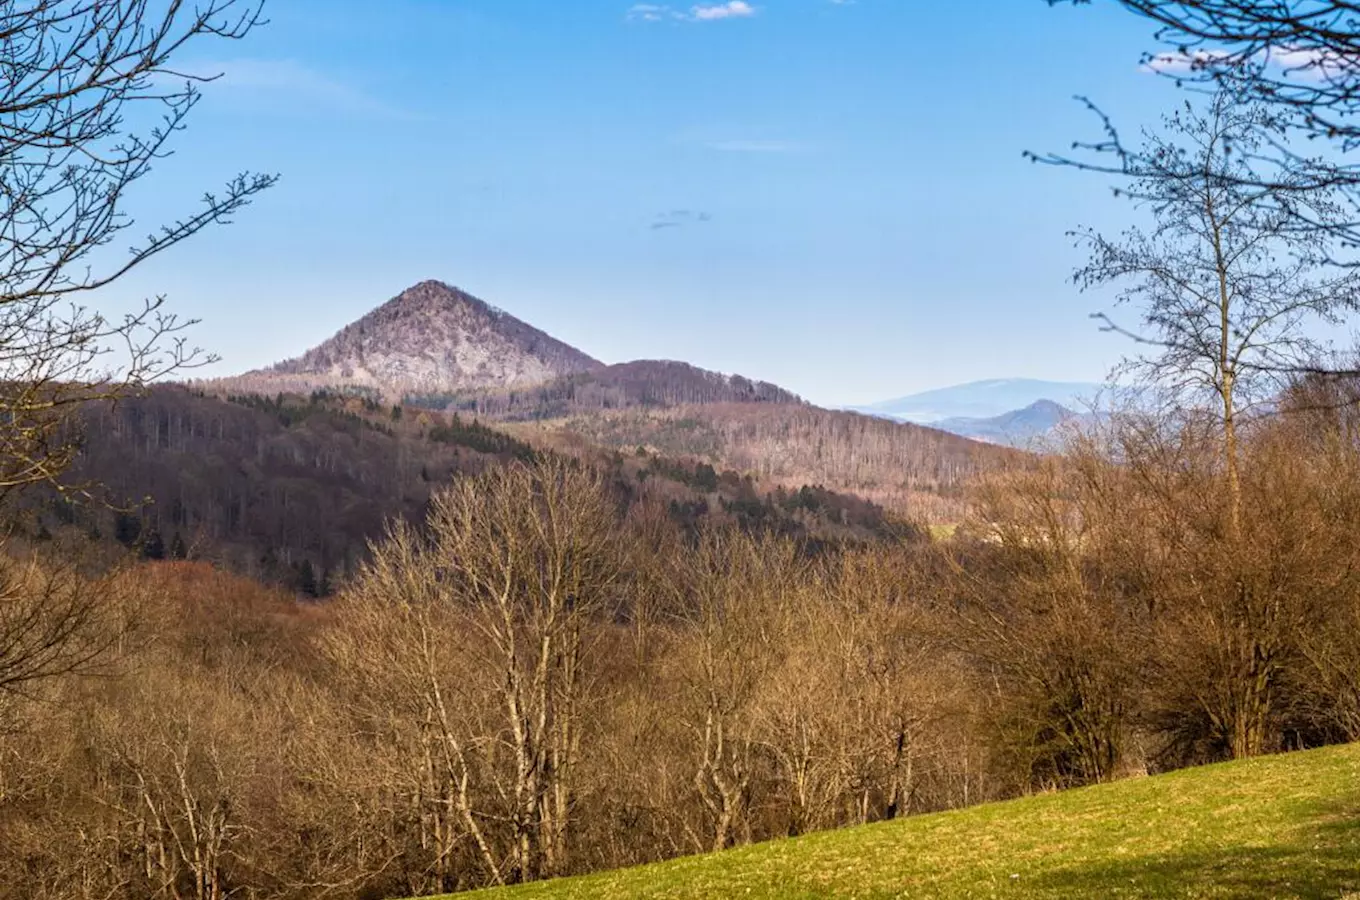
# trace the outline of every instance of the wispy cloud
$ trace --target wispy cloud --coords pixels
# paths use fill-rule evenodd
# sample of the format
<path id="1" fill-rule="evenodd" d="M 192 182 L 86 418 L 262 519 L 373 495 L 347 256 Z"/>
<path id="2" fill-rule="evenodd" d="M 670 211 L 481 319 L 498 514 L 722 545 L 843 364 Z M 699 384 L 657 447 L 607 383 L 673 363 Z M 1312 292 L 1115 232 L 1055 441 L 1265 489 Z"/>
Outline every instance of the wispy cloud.
<path id="1" fill-rule="evenodd" d="M 630 21 L 643 21 L 654 22 L 677 17 L 676 12 L 669 7 L 653 4 L 636 4 L 627 11 L 626 19 Z"/>
<path id="2" fill-rule="evenodd" d="M 704 22 L 738 18 L 750 18 L 757 14 L 758 8 L 745 0 L 730 0 L 722 3 L 697 4 L 685 9 L 678 9 L 672 6 L 649 3 L 638 3 L 629 8 L 625 17 L 629 21 L 652 22 L 672 21 L 685 22 Z"/>
<path id="3" fill-rule="evenodd" d="M 650 225 L 650 230 L 657 230 L 680 227 L 685 225 L 710 222 L 713 217 L 707 212 L 684 209 L 677 209 L 658 214 Z"/>
<path id="4" fill-rule="evenodd" d="M 824 147 L 788 136 L 783 126 L 746 122 L 713 122 L 683 128 L 672 134 L 669 139 L 673 143 L 686 147 L 716 152 L 738 154 L 802 154 L 820 152 Z"/>
<path id="5" fill-rule="evenodd" d="M 177 67 L 176 71 L 184 76 L 203 79 L 214 79 L 208 89 L 259 92 L 277 96 L 285 94 L 291 104 L 301 102 L 313 108 L 319 107 L 357 115 L 408 119 L 417 117 L 412 113 L 396 107 L 293 59 L 236 58 L 236 59 L 198 61 Z"/>
<path id="6" fill-rule="evenodd" d="M 721 140 L 705 141 L 703 145 L 709 149 L 723 152 L 744 153 L 791 153 L 804 152 L 809 149 L 807 145 L 798 142 L 782 140 L 758 140 L 739 139 L 735 140 Z"/>

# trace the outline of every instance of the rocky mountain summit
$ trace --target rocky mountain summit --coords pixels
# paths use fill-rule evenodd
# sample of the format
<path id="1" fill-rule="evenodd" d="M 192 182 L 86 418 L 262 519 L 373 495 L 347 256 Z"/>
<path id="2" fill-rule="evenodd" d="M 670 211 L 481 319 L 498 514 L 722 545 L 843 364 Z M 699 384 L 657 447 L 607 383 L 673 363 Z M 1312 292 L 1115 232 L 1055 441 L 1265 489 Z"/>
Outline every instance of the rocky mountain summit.
<path id="1" fill-rule="evenodd" d="M 292 383 L 306 382 L 318 386 L 352 386 L 372 388 L 395 397 L 414 392 L 452 392 L 521 386 L 546 382 L 562 376 L 595 371 L 604 367 L 600 362 L 482 300 L 439 281 L 421 282 L 339 331 L 336 335 L 300 356 L 247 376 L 283 376 Z"/>

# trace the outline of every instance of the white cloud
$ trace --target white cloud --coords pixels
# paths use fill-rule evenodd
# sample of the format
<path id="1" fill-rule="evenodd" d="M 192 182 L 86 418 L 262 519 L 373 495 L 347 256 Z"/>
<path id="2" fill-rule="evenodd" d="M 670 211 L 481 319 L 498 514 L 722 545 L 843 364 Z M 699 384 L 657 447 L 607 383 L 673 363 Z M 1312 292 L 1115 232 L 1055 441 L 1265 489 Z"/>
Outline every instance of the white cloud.
<path id="1" fill-rule="evenodd" d="M 1360 65 L 1360 60 L 1356 56 L 1323 50 L 1304 50 L 1286 47 L 1266 51 L 1265 58 L 1282 69 L 1286 76 L 1305 81 L 1330 81 L 1344 75 L 1349 77 Z"/>
<path id="2" fill-rule="evenodd" d="M 739 18 L 748 18 L 757 15 L 757 8 L 745 0 L 729 0 L 729 2 L 710 4 L 699 4 L 690 7 L 688 11 L 678 10 L 670 6 L 651 3 L 636 3 L 626 11 L 625 19 L 629 21 L 653 22 L 670 21 L 700 22 Z"/>
<path id="3" fill-rule="evenodd" d="M 707 21 L 741 17 L 750 17 L 755 15 L 756 9 L 744 0 L 732 0 L 728 2 L 714 5 L 697 5 L 692 7 L 690 15 L 695 21 Z"/>

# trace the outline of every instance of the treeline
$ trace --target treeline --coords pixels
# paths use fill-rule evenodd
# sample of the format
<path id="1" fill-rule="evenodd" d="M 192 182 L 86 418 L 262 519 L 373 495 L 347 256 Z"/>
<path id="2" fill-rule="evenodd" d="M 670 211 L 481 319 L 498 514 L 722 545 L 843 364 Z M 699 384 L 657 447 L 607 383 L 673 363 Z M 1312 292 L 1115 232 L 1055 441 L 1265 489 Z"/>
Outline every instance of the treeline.
<path id="1" fill-rule="evenodd" d="M 9 609 L 63 610 L 33 597 L 99 597 L 64 632 L 79 638 L 80 663 L 28 680 L 1 708 L 0 897 L 386 897 L 416 895 L 593 870 L 1170 768 L 1360 738 L 1360 546 L 1360 408 L 1334 384 L 1295 390 L 1282 412 L 1242 428 L 1237 492 L 1225 491 L 1220 436 L 1212 419 L 1124 415 L 1072 440 L 1068 452 L 991 478 L 976 489 L 972 516 L 951 541 L 824 547 L 811 554 L 802 540 L 714 525 L 681 528 L 657 498 L 630 504 L 610 474 L 555 455 L 488 469 L 438 491 L 423 526 L 398 521 L 332 604 L 309 607 L 192 564 L 172 563 L 48 590 L 44 565 L 7 562 Z M 813 489 L 781 495 L 779 505 L 814 507 L 823 501 Z"/>
<path id="2" fill-rule="evenodd" d="M 536 454 L 532 446 L 474 420 L 464 421 L 456 412 L 445 422 L 431 424 L 424 434 L 429 440 L 439 443 L 461 445 L 485 454 L 512 458 L 524 461 L 532 461 Z M 398 405 L 394 410 L 402 410 Z"/>
<path id="3" fill-rule="evenodd" d="M 853 493 L 917 521 L 953 524 L 963 515 L 963 486 L 980 473 L 1012 465 L 1022 454 L 920 426 L 814 407 L 773 384 L 706 371 L 677 361 L 639 361 L 573 374 L 536 386 L 460 393 L 409 393 L 402 399 L 416 416 L 462 416 L 462 422 L 490 437 L 501 434 L 484 423 L 509 422 L 536 423 L 541 437 L 561 427 L 595 444 L 627 453 L 640 445 L 665 457 L 701 459 L 714 466 L 754 475 L 768 490 L 778 486 L 795 491 L 805 485 L 820 485 L 843 494 Z M 239 383 L 230 390 L 267 392 L 251 402 L 268 405 L 278 385 Z M 376 399 L 364 396 L 361 403 L 379 410 Z M 435 426 L 429 433 L 438 439 L 444 426 Z M 309 386 L 313 396 L 330 396 Z"/>
<path id="4" fill-rule="evenodd" d="M 793 492 L 780 487 L 766 493 L 753 478 L 730 469 L 719 471 L 709 463 L 679 460 L 652 454 L 639 446 L 631 457 L 615 454 L 611 468 L 633 502 L 656 502 L 665 498 L 670 520 L 691 536 L 709 528 L 736 527 L 749 532 L 797 538 L 810 553 L 838 543 L 875 543 L 882 540 L 924 540 L 925 534 L 918 524 L 888 513 L 884 508 L 855 495 L 832 491 L 820 486 L 805 485 Z"/>

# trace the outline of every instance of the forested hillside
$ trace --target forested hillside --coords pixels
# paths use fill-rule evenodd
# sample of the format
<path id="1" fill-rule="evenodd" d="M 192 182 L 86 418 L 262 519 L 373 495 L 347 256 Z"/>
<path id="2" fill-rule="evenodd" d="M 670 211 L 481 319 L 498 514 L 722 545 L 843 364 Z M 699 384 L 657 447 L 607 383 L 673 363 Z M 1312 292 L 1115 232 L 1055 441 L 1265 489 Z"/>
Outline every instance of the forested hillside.
<path id="1" fill-rule="evenodd" d="M 920 426 L 816 408 L 791 392 L 768 382 L 705 370 L 677 360 L 641 360 L 605 366 L 585 354 L 463 292 L 438 282 L 421 282 L 340 331 L 335 337 L 295 359 L 237 377 L 194 383 L 194 389 L 219 397 L 270 397 L 327 392 L 371 407 L 401 405 L 423 409 L 427 416 L 457 414 L 484 421 L 516 423 L 515 433 L 532 443 L 553 432 L 569 431 L 596 446 L 631 454 L 637 448 L 756 478 L 763 493 L 777 487 L 794 491 L 810 485 L 832 493 L 856 494 L 923 523 L 953 523 L 963 516 L 962 487 L 975 475 L 1012 465 L 1019 456 Z M 410 496 L 409 479 L 387 486 Z"/>
<path id="2" fill-rule="evenodd" d="M 731 521 L 751 528 L 829 540 L 867 540 L 911 530 L 868 501 L 814 485 L 759 479 L 679 453 L 609 453 L 590 445 L 537 440 L 532 432 L 518 438 L 463 416 L 379 405 L 371 399 L 330 394 L 214 397 L 178 387 L 162 387 L 113 407 L 93 407 L 85 417 L 83 447 L 69 481 L 98 483 L 97 498 L 114 504 L 72 502 L 55 496 L 27 501 L 39 514 L 33 528 L 46 533 L 77 526 L 98 539 L 135 546 L 154 557 L 187 555 L 219 561 L 239 572 L 298 587 L 306 593 L 326 593 L 366 556 L 368 542 L 380 536 L 389 517 L 420 520 L 431 493 L 456 477 L 542 453 L 563 452 L 609 470 L 622 504 L 657 504 L 685 528 Z"/>
<path id="3" fill-rule="evenodd" d="M 645 445 L 662 453 L 691 456 L 755 475 L 764 482 L 783 485 L 820 484 L 869 499 L 919 521 L 945 523 L 958 521 L 964 513 L 963 488 L 978 475 L 1018 464 L 1025 454 L 980 443 L 929 428 L 852 413 L 831 411 L 804 404 L 716 404 L 655 410 L 633 410 L 603 415 L 576 415 L 549 424 L 572 431 L 604 446 L 623 448 Z"/>
<path id="4" fill-rule="evenodd" d="M 592 371 L 565 376 L 542 384 L 521 388 L 465 393 L 407 395 L 407 402 L 424 407 L 464 411 L 507 420 L 537 420 L 637 407 L 651 408 L 723 403 L 802 404 L 801 398 L 775 385 L 737 375 L 728 376 L 695 367 L 684 362 L 643 360 L 614 365 Z"/>

